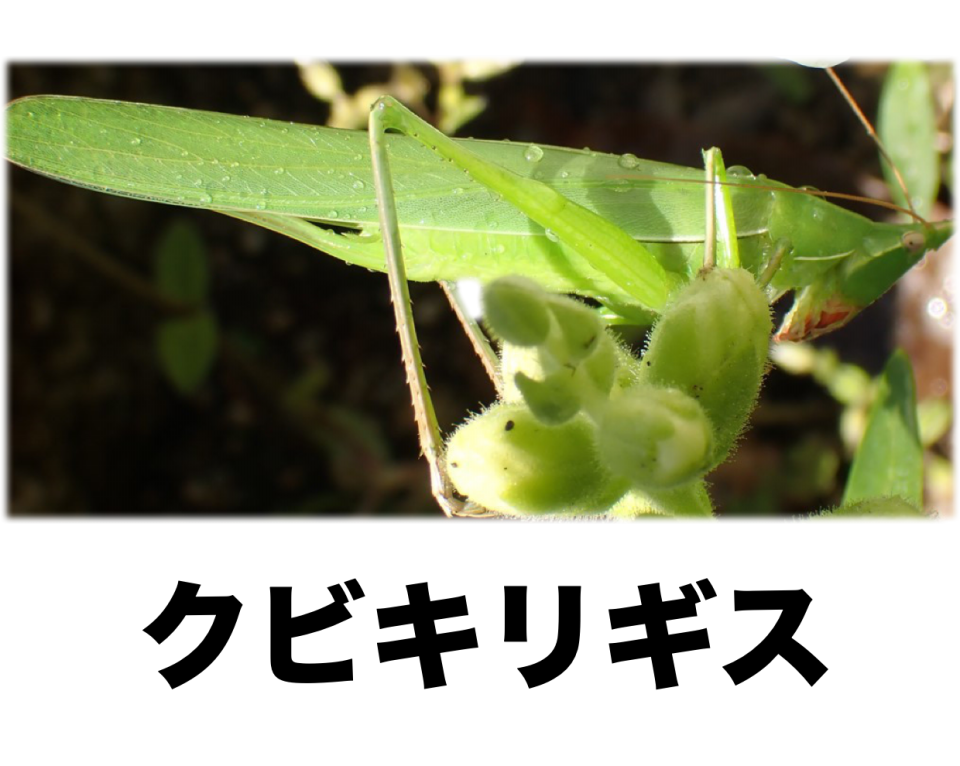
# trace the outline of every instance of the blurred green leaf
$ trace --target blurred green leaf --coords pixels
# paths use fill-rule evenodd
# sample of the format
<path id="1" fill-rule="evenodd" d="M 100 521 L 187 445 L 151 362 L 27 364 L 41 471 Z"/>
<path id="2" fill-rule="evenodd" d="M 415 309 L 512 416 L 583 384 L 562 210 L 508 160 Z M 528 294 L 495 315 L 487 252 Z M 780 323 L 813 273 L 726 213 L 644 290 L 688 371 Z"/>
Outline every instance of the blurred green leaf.
<path id="1" fill-rule="evenodd" d="M 807 103 L 813 95 L 814 87 L 810 74 L 807 70 L 799 66 L 776 64 L 760 65 L 760 70 L 775 86 L 779 95 L 794 105 L 801 105 Z"/>
<path id="2" fill-rule="evenodd" d="M 954 197 L 960 197 L 960 85 L 954 84 L 955 91 L 953 103 L 953 148 L 949 154 L 943 158 L 943 181 Z"/>
<path id="3" fill-rule="evenodd" d="M 903 350 L 897 350 L 890 358 L 879 380 L 876 400 L 871 409 L 864 436 L 855 456 L 843 498 L 843 505 L 884 497 L 899 497 L 917 507 L 922 507 L 923 469 L 923 457 L 919 434 L 914 378 L 909 360 Z"/>
<path id="4" fill-rule="evenodd" d="M 942 438 L 948 432 L 952 419 L 952 408 L 951 403 L 948 399 L 938 398 L 930 398 L 919 402 L 918 407 L 919 430 L 923 447 L 930 447 Z"/>
<path id="5" fill-rule="evenodd" d="M 939 157 L 936 148 L 936 119 L 935 108 L 927 65 L 919 62 L 901 62 L 890 65 L 880 98 L 878 122 L 878 134 L 887 151 L 901 172 L 917 212 L 925 217 L 929 214 L 939 189 Z M 894 201 L 905 206 L 905 198 L 890 168 L 883 162 L 883 171 Z"/>
<path id="6" fill-rule="evenodd" d="M 218 333 L 215 317 L 207 311 L 195 315 L 166 320 L 159 325 L 157 339 L 159 360 L 162 369 L 169 380 L 181 393 L 190 394 L 194 392 L 203 384 L 214 362 L 218 348 Z"/>
<path id="7" fill-rule="evenodd" d="M 208 272 L 206 250 L 202 237 L 196 226 L 185 220 L 178 220 L 166 228 L 158 244 L 156 252 L 156 287 L 167 298 L 190 305 L 199 305 L 205 302 L 207 296 L 208 280 Z"/>
<path id="8" fill-rule="evenodd" d="M 852 503 L 845 503 L 839 507 L 830 511 L 816 514 L 812 518 L 822 519 L 864 517 L 923 517 L 927 516 L 920 509 L 899 497 L 883 497 L 881 498 L 873 498 Z"/>

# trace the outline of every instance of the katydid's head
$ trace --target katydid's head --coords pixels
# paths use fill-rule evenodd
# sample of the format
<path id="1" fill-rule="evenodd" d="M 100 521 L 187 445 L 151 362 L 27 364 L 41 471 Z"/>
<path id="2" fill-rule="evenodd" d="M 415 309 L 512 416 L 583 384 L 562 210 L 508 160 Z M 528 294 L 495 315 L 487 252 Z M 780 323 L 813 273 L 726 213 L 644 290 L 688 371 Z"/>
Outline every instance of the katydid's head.
<path id="1" fill-rule="evenodd" d="M 924 251 L 931 251 L 939 249 L 953 234 L 953 221 L 950 220 L 920 224 L 919 226 L 924 237 Z"/>
<path id="2" fill-rule="evenodd" d="M 910 224 L 876 225 L 873 232 L 863 240 L 862 257 L 853 257 L 839 269 L 842 275 L 841 288 L 845 296 L 854 301 L 860 301 L 865 305 L 875 301 L 928 252 L 936 251 L 952 234 L 952 221 L 934 223 L 920 222 Z"/>
<path id="3" fill-rule="evenodd" d="M 946 221 L 932 222 L 920 221 L 907 224 L 893 225 L 884 229 L 876 237 L 876 243 L 867 243 L 876 245 L 877 250 L 871 250 L 870 254 L 875 257 L 902 249 L 907 256 L 912 256 L 916 262 L 926 253 L 939 249 L 953 234 L 953 221 Z"/>
<path id="4" fill-rule="evenodd" d="M 777 333 L 776 340 L 800 341 L 814 338 L 845 325 L 864 308 L 878 299 L 927 253 L 940 248 L 953 234 L 952 220 L 932 223 L 922 222 L 907 224 L 874 224 L 869 235 L 863 238 L 861 245 L 833 269 L 825 273 L 798 292 L 794 304 Z"/>

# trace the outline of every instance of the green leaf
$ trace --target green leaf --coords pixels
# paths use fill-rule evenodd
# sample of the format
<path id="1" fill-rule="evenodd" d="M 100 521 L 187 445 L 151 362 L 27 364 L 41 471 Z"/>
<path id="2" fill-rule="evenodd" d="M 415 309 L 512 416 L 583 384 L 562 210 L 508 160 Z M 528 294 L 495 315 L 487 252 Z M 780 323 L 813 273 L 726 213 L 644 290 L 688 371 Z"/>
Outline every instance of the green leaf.
<path id="1" fill-rule="evenodd" d="M 207 312 L 196 315 L 165 320 L 158 328 L 157 345 L 160 365 L 168 379 L 181 393 L 190 394 L 196 391 L 205 381 L 215 359 L 218 349 L 218 333 L 216 321 L 213 315 Z"/>
<path id="2" fill-rule="evenodd" d="M 173 223 L 165 230 L 157 247 L 156 270 L 156 286 L 163 295 L 171 299 L 190 305 L 200 305 L 206 301 L 208 282 L 208 268 L 205 246 L 201 235 L 196 226 L 189 221 L 181 220 Z"/>
<path id="3" fill-rule="evenodd" d="M 846 503 L 834 509 L 811 515 L 813 519 L 859 518 L 868 517 L 891 518 L 918 517 L 927 517 L 921 510 L 908 502 L 898 497 L 884 497 L 868 499 L 852 503 Z"/>
<path id="4" fill-rule="evenodd" d="M 929 214 L 939 189 L 939 158 L 936 148 L 936 117 L 928 69 L 925 64 L 917 62 L 902 62 L 891 65 L 885 81 L 879 105 L 878 134 L 887 151 L 901 172 L 917 212 L 925 217 Z M 884 174 L 894 202 L 905 206 L 905 198 L 889 166 L 883 161 Z"/>
<path id="5" fill-rule="evenodd" d="M 918 402 L 918 413 L 921 442 L 924 447 L 931 447 L 948 432 L 952 421 L 952 409 L 951 402 L 947 399 L 931 398 Z"/>
<path id="6" fill-rule="evenodd" d="M 871 409 L 864 436 L 855 456 L 843 498 L 844 505 L 881 497 L 898 497 L 917 507 L 922 507 L 923 471 L 922 447 L 920 442 L 914 381 L 909 359 L 903 351 L 897 350 L 890 358 L 879 381 L 876 399 Z"/>

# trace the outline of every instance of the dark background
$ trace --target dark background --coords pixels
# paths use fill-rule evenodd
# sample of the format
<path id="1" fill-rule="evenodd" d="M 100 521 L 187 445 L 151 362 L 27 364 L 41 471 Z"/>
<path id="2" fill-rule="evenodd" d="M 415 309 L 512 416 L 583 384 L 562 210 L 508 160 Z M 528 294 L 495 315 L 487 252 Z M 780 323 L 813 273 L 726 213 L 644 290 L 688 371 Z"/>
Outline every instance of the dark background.
<path id="1" fill-rule="evenodd" d="M 14 514 L 205 515 L 308 514 L 438 514 L 418 449 L 385 277 L 348 266 L 292 241 L 217 214 L 134 201 L 81 190 L 10 167 L 10 513 Z M 863 194 L 865 179 L 880 177 L 874 147 L 824 74 L 795 67 L 534 65 L 470 86 L 470 91 L 487 95 L 491 106 L 457 135 L 577 146 L 699 166 L 701 147 L 720 146 L 728 165 L 742 164 L 786 183 Z M 9 97 L 48 93 L 129 100 L 321 124 L 329 110 L 305 90 L 295 66 L 52 66 L 25 64 L 9 67 Z M 729 512 L 805 512 L 836 500 L 845 469 L 814 483 L 802 478 L 806 461 L 823 451 L 839 452 L 836 404 L 810 381 L 773 372 L 740 455 L 711 478 L 718 507 Z M 156 241 L 170 222 L 186 218 L 199 228 L 209 250 L 212 301 L 225 341 L 212 375 L 196 394 L 182 396 L 164 378 L 156 361 L 155 332 L 163 313 L 155 303 L 105 271 L 105 261 L 150 283 Z M 435 285 L 412 285 L 419 331 L 440 423 L 447 429 L 492 399 L 493 391 Z M 896 306 L 889 296 L 825 342 L 840 347 L 842 357 L 877 373 L 892 348 Z M 883 66 L 841 69 L 865 112 L 874 114 Z M 388 65 L 339 67 L 347 91 L 388 79 Z M 436 81 L 436 69 L 424 64 L 422 71 Z"/>

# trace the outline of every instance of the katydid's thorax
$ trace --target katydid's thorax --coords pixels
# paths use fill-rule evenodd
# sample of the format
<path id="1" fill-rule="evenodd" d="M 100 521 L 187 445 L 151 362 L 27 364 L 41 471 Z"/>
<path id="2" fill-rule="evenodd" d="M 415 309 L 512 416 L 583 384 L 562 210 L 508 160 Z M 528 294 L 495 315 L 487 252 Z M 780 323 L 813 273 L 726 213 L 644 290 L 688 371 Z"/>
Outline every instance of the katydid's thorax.
<path id="1" fill-rule="evenodd" d="M 836 268 L 847 259 L 865 253 L 865 241 L 879 226 L 865 217 L 839 207 L 815 195 L 791 191 L 775 193 L 766 230 L 773 242 L 784 241 L 789 249 L 773 282 L 776 287 L 786 289 L 808 284 L 822 274 Z"/>

